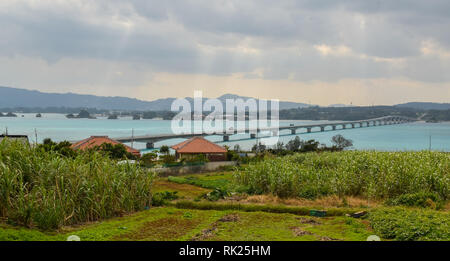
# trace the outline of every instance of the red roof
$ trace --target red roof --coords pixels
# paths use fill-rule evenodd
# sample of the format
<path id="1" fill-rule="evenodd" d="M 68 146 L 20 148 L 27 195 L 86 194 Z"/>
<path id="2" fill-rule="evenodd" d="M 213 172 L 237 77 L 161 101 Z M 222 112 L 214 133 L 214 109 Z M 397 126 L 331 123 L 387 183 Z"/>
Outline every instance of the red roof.
<path id="1" fill-rule="evenodd" d="M 79 149 L 83 150 L 93 148 L 97 146 L 99 146 L 105 143 L 109 143 L 114 145 L 119 144 L 121 144 L 125 146 L 126 150 L 134 155 L 138 156 L 140 155 L 140 151 L 132 148 L 126 145 L 112 139 L 111 139 L 107 136 L 92 136 L 88 138 L 72 144 L 71 148 L 75 149 Z"/>
<path id="2" fill-rule="evenodd" d="M 227 151 L 225 148 L 207 140 L 201 137 L 194 137 L 175 145 L 170 148 L 174 149 L 177 153 L 226 153 Z"/>

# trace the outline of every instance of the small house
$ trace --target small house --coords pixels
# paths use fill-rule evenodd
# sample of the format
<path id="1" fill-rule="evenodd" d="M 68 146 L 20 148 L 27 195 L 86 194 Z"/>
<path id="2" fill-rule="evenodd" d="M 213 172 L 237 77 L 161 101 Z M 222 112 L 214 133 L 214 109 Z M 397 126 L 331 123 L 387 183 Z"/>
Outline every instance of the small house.
<path id="1" fill-rule="evenodd" d="M 105 143 L 108 143 L 114 145 L 121 144 L 125 147 L 127 151 L 135 156 L 139 157 L 140 155 L 140 151 L 112 139 L 111 139 L 107 136 L 92 136 L 88 138 L 72 144 L 71 148 L 74 149 L 79 149 L 83 150 L 95 148 L 95 147 L 100 146 Z"/>
<path id="2" fill-rule="evenodd" d="M 227 150 L 223 147 L 209 141 L 202 137 L 194 137 L 175 145 L 171 147 L 176 152 L 175 154 L 177 159 L 187 158 L 191 158 L 200 155 L 205 155 L 209 161 L 226 161 L 227 157 Z"/>

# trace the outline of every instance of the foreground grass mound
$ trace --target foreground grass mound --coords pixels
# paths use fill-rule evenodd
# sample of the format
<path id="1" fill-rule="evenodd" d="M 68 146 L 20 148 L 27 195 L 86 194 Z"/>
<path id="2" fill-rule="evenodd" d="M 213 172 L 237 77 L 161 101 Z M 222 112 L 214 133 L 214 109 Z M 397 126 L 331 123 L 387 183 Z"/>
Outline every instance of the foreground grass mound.
<path id="1" fill-rule="evenodd" d="M 297 154 L 280 158 L 274 158 L 266 159 L 260 162 L 252 163 L 242 170 L 236 171 L 235 178 L 239 184 L 247 186 L 251 194 L 265 194 L 270 193 L 280 197 L 292 197 L 315 198 L 328 195 L 349 196 L 361 196 L 369 198 L 386 199 L 392 198 L 409 193 L 433 193 L 443 200 L 447 200 L 450 196 L 450 154 L 446 153 L 425 151 L 421 152 L 386 152 L 364 151 L 349 151 L 336 153 L 327 152 L 321 153 L 309 153 Z"/>
<path id="2" fill-rule="evenodd" d="M 450 240 L 450 213 L 423 209 L 411 209 L 398 207 L 391 209 L 379 209 L 371 211 L 369 215 L 369 219 L 372 227 L 376 233 L 384 238 L 405 241 L 417 240 L 422 241 L 433 240 Z"/>
<path id="3" fill-rule="evenodd" d="M 3 140 L 0 144 L 0 217 L 6 217 L 9 223 L 30 226 L 37 226 L 43 229 L 54 229 L 64 225 L 68 225 L 98 220 L 144 209 L 151 204 L 151 188 L 154 175 L 143 170 L 138 167 L 126 164 L 120 166 L 114 161 L 96 152 L 78 154 L 74 157 L 66 157 L 56 152 L 37 149 L 15 142 Z"/>

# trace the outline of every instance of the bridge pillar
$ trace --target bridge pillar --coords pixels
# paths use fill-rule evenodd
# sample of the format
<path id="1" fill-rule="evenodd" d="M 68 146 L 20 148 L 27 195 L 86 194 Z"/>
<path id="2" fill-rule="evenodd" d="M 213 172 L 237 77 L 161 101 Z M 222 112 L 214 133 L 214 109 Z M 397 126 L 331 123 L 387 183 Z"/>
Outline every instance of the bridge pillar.
<path id="1" fill-rule="evenodd" d="M 342 129 L 346 129 L 346 124 L 343 124 L 342 127 Z"/>
<path id="2" fill-rule="evenodd" d="M 355 128 L 355 124 L 351 123 L 353 124 L 351 124 L 352 128 Z"/>
<path id="3" fill-rule="evenodd" d="M 333 125 L 332 128 L 332 130 L 336 130 L 336 125 Z"/>
<path id="4" fill-rule="evenodd" d="M 291 129 L 291 134 L 294 135 L 296 134 L 296 129 Z"/>
<path id="5" fill-rule="evenodd" d="M 147 142 L 146 144 L 146 148 L 149 149 L 153 149 L 154 147 L 154 143 L 152 142 Z"/>
<path id="6" fill-rule="evenodd" d="M 256 137 L 256 133 L 251 133 L 250 136 L 251 139 L 255 139 Z"/>
<path id="7" fill-rule="evenodd" d="M 325 127 L 321 126 L 320 129 L 321 127 L 321 132 L 324 132 L 325 131 Z"/>
<path id="8" fill-rule="evenodd" d="M 229 141 L 229 135 L 225 135 L 224 134 L 223 139 L 224 142 Z"/>
<path id="9" fill-rule="evenodd" d="M 307 133 L 311 133 L 311 129 L 313 128 L 307 128 Z"/>

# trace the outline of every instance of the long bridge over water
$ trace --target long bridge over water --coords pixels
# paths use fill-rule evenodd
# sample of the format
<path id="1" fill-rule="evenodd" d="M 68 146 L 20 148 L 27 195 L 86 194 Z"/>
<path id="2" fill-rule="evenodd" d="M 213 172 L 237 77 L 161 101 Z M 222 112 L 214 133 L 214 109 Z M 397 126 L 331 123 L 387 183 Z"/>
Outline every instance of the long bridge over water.
<path id="1" fill-rule="evenodd" d="M 246 133 L 250 135 L 250 138 L 256 138 L 257 133 L 265 131 L 270 131 L 275 135 L 284 130 L 290 130 L 290 134 L 294 135 L 301 129 L 305 129 L 306 133 L 330 131 L 357 128 L 377 126 L 399 124 L 416 121 L 417 120 L 401 116 L 386 116 L 384 117 L 354 121 L 329 122 L 305 125 L 297 125 L 291 124 L 287 126 L 271 127 L 252 129 L 247 128 L 243 129 L 224 130 L 223 132 L 205 133 L 207 132 L 200 133 L 166 134 L 161 134 L 137 136 L 123 137 L 116 138 L 114 139 L 122 143 L 131 142 L 145 142 L 147 149 L 154 148 L 154 143 L 165 140 L 179 138 L 190 138 L 196 136 L 211 136 L 216 135 L 223 136 L 223 141 L 229 141 L 229 137 L 236 134 Z"/>

